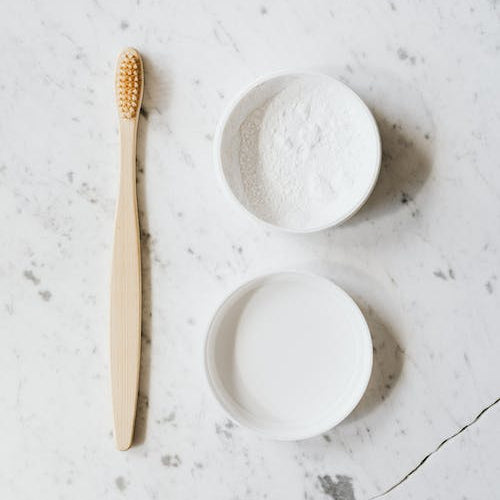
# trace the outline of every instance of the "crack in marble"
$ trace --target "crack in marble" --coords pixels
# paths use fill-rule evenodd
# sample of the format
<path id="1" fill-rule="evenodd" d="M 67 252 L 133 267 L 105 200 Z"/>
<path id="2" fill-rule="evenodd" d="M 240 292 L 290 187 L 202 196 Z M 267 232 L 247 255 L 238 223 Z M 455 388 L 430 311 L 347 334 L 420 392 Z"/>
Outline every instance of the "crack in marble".
<path id="1" fill-rule="evenodd" d="M 429 453 L 409 472 L 400 480 L 392 486 L 382 493 L 370 498 L 369 500 L 375 500 L 383 497 L 397 488 L 402 484 L 418 470 L 422 467 L 429 458 L 436 453 L 446 444 L 462 433 L 477 422 L 486 412 L 500 402 L 500 397 L 494 401 L 480 411 L 473 420 L 472 420 L 456 432 L 445 439 L 433 450 Z"/>

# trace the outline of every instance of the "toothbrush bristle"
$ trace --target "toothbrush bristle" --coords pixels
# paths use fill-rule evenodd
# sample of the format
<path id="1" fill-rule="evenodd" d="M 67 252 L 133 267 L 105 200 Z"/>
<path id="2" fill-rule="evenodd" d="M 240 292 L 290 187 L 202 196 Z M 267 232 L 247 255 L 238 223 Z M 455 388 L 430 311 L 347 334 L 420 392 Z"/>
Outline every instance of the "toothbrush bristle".
<path id="1" fill-rule="evenodd" d="M 119 112 L 121 117 L 127 119 L 134 119 L 139 111 L 142 86 L 142 66 L 139 54 L 134 49 L 127 49 L 121 53 L 118 63 L 117 81 L 118 103 Z"/>

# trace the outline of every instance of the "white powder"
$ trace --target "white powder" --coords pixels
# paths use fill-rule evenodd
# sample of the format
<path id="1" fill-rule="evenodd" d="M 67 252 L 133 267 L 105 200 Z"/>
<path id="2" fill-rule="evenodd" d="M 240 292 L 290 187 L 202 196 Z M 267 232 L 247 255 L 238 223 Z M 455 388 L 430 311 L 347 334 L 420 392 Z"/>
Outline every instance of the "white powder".
<path id="1" fill-rule="evenodd" d="M 338 87 L 321 80 L 291 83 L 259 107 L 250 112 L 239 128 L 239 160 L 244 199 L 243 203 L 255 214 L 268 222 L 294 229 L 326 224 L 347 214 L 363 196 L 367 189 L 366 175 L 358 175 L 374 164 L 374 146 L 372 124 L 362 103 L 345 98 L 345 93 L 339 92 Z"/>

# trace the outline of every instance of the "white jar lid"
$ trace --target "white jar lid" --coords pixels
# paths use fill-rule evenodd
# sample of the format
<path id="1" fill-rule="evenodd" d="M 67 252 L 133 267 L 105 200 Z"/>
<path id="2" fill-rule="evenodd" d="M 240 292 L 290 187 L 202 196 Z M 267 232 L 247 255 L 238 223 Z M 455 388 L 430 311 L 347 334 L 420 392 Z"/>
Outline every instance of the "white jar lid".
<path id="1" fill-rule="evenodd" d="M 304 439 L 327 431 L 346 417 L 359 402 L 369 381 L 372 365 L 372 342 L 367 323 L 354 301 L 340 288 L 326 278 L 304 273 L 287 272 L 263 276 L 245 284 L 233 292 L 218 309 L 209 328 L 205 349 L 206 372 L 209 384 L 217 400 L 231 419 L 265 437 L 284 440 Z"/>

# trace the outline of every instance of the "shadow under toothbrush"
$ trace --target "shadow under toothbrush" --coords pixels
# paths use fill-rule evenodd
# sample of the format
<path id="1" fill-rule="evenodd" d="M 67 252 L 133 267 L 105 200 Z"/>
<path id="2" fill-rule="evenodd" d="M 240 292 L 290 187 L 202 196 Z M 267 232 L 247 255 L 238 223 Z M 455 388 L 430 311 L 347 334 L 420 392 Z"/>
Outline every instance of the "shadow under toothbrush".
<path id="1" fill-rule="evenodd" d="M 142 300 L 142 317 L 141 358 L 138 402 L 137 406 L 133 446 L 144 443 L 146 437 L 148 420 L 151 362 L 151 351 L 153 331 L 153 306 L 151 268 L 151 249 L 152 239 L 149 229 L 145 173 L 147 169 L 147 143 L 149 123 L 149 113 L 154 110 L 161 114 L 164 93 L 155 69 L 148 58 L 141 53 L 143 62 L 145 86 L 138 129 L 137 148 L 137 195 L 141 241 Z"/>
<path id="2" fill-rule="evenodd" d="M 142 291 L 142 319 L 141 354 L 138 401 L 137 405 L 134 438 L 133 445 L 142 444 L 145 440 L 148 416 L 151 354 L 152 330 L 153 320 L 152 316 L 151 269 L 151 258 L 150 239 L 146 193 L 146 187 L 144 181 L 144 169 L 146 152 L 147 132 L 148 126 L 146 121 L 142 116 L 139 123 L 137 146 L 137 193 L 140 233 L 141 253 Z"/>

